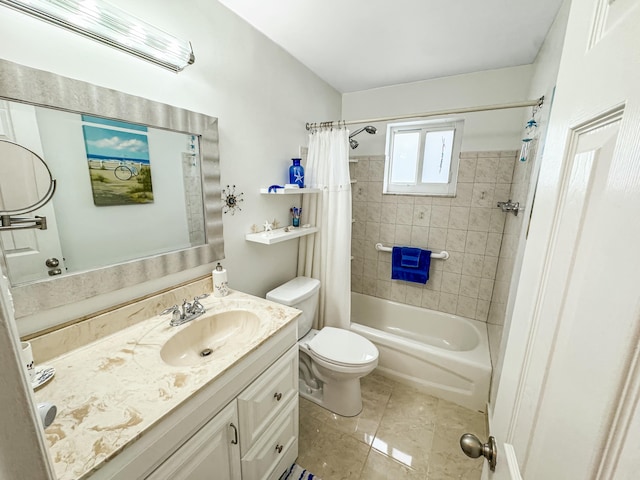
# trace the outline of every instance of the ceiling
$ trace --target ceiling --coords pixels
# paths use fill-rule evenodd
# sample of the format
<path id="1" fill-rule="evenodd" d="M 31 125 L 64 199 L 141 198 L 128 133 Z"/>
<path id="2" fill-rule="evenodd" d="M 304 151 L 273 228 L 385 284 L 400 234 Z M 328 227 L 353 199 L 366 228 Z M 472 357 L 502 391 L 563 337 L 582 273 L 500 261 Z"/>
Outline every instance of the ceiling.
<path id="1" fill-rule="evenodd" d="M 219 0 L 226 6 L 287 51 L 337 90 L 343 93 L 447 76 L 532 63 L 558 10 L 562 0 L 306 0 Z"/>

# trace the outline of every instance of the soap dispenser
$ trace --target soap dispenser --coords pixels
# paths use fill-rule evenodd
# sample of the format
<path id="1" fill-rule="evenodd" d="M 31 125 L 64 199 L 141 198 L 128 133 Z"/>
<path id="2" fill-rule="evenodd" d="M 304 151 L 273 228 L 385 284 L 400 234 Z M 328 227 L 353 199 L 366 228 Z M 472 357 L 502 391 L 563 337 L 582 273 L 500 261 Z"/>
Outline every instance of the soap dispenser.
<path id="1" fill-rule="evenodd" d="M 222 266 L 219 262 L 218 262 L 215 268 L 212 272 L 213 286 L 213 293 L 214 297 L 223 297 L 229 294 L 228 288 L 227 271 Z"/>

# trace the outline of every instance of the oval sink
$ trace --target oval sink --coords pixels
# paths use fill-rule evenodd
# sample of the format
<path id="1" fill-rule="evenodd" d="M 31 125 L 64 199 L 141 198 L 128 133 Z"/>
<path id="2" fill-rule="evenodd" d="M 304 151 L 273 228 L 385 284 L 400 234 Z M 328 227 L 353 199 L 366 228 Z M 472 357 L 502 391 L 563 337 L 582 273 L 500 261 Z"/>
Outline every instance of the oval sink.
<path id="1" fill-rule="evenodd" d="M 251 340 L 259 332 L 260 320 L 258 316 L 252 312 L 241 310 L 234 310 L 220 313 L 194 320 L 182 330 L 171 337 L 162 347 L 160 351 L 160 356 L 165 363 L 175 366 L 189 366 L 196 365 L 232 352 L 239 346 Z"/>

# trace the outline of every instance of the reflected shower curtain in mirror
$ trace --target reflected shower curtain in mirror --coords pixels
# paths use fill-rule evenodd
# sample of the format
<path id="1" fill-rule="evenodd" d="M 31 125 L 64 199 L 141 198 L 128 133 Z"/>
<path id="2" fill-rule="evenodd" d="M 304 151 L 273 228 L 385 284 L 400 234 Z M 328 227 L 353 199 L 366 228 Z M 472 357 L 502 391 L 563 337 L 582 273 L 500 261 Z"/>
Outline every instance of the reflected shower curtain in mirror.
<path id="1" fill-rule="evenodd" d="M 298 264 L 298 274 L 321 280 L 320 300 L 317 318 L 314 323 L 314 329 L 326 326 L 349 328 L 350 320 L 351 236 L 352 217 L 351 190 L 348 157 L 348 129 L 323 129 L 309 134 L 308 156 L 305 169 L 305 182 L 307 187 L 320 189 L 321 193 L 310 195 L 303 195 L 303 222 L 319 227 L 317 234 L 304 237 L 300 240 Z"/>

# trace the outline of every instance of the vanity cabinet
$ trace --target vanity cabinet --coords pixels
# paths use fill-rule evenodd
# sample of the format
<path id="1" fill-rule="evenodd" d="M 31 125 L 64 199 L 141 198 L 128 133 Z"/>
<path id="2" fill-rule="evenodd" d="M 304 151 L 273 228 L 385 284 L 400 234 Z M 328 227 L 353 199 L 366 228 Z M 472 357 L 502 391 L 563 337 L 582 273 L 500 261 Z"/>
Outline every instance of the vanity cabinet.
<path id="1" fill-rule="evenodd" d="M 253 480 L 278 479 L 281 473 L 294 462 L 298 452 L 298 349 L 295 345 L 237 397 L 240 427 L 240 447 L 242 458 L 242 480 Z"/>
<path id="2" fill-rule="evenodd" d="M 146 478 L 152 480 L 277 480 L 281 475 L 296 459 L 298 452 L 298 345 L 291 348 L 262 373 L 219 413 L 201 428 Z"/>
<path id="3" fill-rule="evenodd" d="M 237 441 L 237 431 L 232 430 L 238 423 L 238 418 L 236 405 L 233 401 L 211 420 L 149 476 L 146 480 L 204 480 L 208 479 L 225 480 L 241 480 L 240 459 L 240 454 Z"/>

